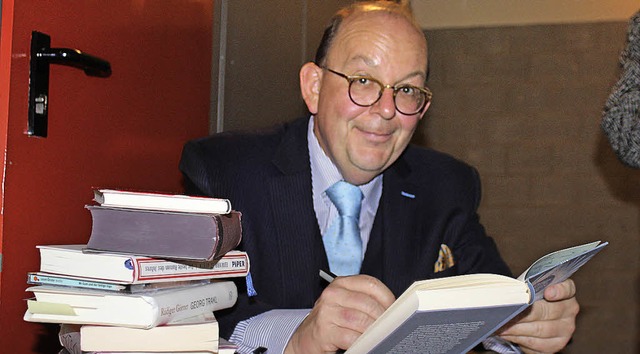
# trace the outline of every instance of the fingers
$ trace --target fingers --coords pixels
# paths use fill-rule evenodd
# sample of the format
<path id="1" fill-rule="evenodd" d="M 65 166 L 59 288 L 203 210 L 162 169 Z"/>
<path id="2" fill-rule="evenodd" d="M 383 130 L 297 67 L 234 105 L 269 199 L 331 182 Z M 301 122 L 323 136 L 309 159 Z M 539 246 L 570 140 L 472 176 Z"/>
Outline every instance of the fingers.
<path id="1" fill-rule="evenodd" d="M 517 343 L 523 352 L 529 354 L 543 354 L 556 353 L 562 350 L 567 345 L 568 341 L 563 338 L 544 338 L 546 339 L 528 337 L 506 336 L 500 336 L 504 339 L 514 343 Z"/>
<path id="2" fill-rule="evenodd" d="M 293 335 L 287 347 L 286 353 L 334 352 L 339 349 L 346 349 L 392 304 L 395 298 L 392 292 L 380 281 L 372 277 L 363 275 L 344 277 L 337 277 L 323 292 L 316 302 L 312 310 Z"/>
<path id="3" fill-rule="evenodd" d="M 551 337 L 568 332 L 573 332 L 575 319 L 579 311 L 579 305 L 575 297 L 570 299 L 553 302 L 542 300 L 535 302 L 525 316 L 517 318 L 504 327 L 501 333 L 508 334 L 522 334 L 535 337 Z M 559 326 L 554 325 L 555 321 L 559 321 Z"/>
<path id="4" fill-rule="evenodd" d="M 575 298 L 576 290 L 575 283 L 569 279 L 563 282 L 550 287 L 545 290 L 545 296 L 544 300 L 537 301 L 529 308 L 511 321 L 507 327 L 516 323 L 521 323 L 539 321 L 546 321 L 558 319 L 565 317 L 576 317 L 579 311 L 579 304 Z"/>
<path id="5" fill-rule="evenodd" d="M 395 298 L 392 292 L 381 282 L 377 279 L 369 276 L 362 275 L 347 277 L 338 277 L 324 290 L 313 309 L 330 315 L 333 324 L 343 329 L 361 333 L 373 323 L 393 302 Z"/>
<path id="6" fill-rule="evenodd" d="M 534 303 L 524 315 L 517 318 L 510 323 L 512 324 L 547 321 L 552 321 L 564 318 L 575 318 L 579 312 L 579 304 L 575 298 L 571 298 L 566 300 L 551 302 L 545 300 L 541 300 Z"/>
<path id="7" fill-rule="evenodd" d="M 502 338 L 511 342 L 518 344 L 525 353 L 556 353 L 562 350 L 567 344 L 571 338 L 570 336 L 546 337 L 534 337 L 510 335 L 501 335 Z"/>
<path id="8" fill-rule="evenodd" d="M 563 349 L 567 344 L 571 338 L 575 330 L 575 317 L 569 316 L 558 319 L 541 321 L 519 322 L 515 324 L 499 335 L 504 339 L 517 344 L 528 353 L 554 353 Z"/>
<path id="9" fill-rule="evenodd" d="M 517 322 L 506 328 L 499 333 L 502 336 L 513 336 L 537 338 L 571 337 L 575 329 L 575 316 L 570 312 L 558 318 L 543 320 L 529 320 L 525 317 L 521 321 Z"/>
<path id="10" fill-rule="evenodd" d="M 520 316 L 513 320 L 498 333 L 503 338 L 519 345 L 527 353 L 554 353 L 564 348 L 571 338 L 575 330 L 575 320 L 579 310 L 579 305 L 575 297 L 576 289 L 574 282 L 569 279 L 561 283 L 548 287 L 545 291 L 543 300 L 537 301 L 525 312 Z"/>
<path id="11" fill-rule="evenodd" d="M 556 301 L 570 298 L 575 296 L 576 292 L 576 288 L 575 284 L 572 279 L 568 279 L 560 283 L 550 286 L 546 290 L 545 288 L 544 296 L 547 301 Z"/>
<path id="12" fill-rule="evenodd" d="M 579 310 L 579 305 L 575 297 L 576 290 L 573 281 L 569 280 L 555 286 L 548 294 L 545 290 L 545 299 L 535 302 L 523 316 L 519 317 L 503 328 L 499 335 L 505 339 L 518 344 L 528 353 L 554 353 L 564 348 L 571 338 L 575 330 L 575 320 Z"/>
<path id="13" fill-rule="evenodd" d="M 388 307 L 395 301 L 395 297 L 389 288 L 376 278 L 366 275 L 356 275 L 358 276 L 338 277 L 333 281 L 331 285 L 338 286 L 353 292 L 367 295 L 371 297 L 386 309 Z M 327 289 L 333 288 L 330 285 Z"/>

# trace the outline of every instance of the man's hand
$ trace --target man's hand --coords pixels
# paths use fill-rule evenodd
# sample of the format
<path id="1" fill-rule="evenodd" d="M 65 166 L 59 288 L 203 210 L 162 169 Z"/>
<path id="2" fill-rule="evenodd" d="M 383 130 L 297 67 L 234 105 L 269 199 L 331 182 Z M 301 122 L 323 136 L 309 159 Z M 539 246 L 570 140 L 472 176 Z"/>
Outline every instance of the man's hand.
<path id="1" fill-rule="evenodd" d="M 497 333 L 503 338 L 519 345 L 525 353 L 554 353 L 564 348 L 573 335 L 575 328 L 575 319 L 579 311 L 579 305 L 575 297 L 576 289 L 573 281 L 569 279 L 561 283 L 548 287 L 544 293 L 544 299 L 536 302 L 525 312 L 505 326 Z"/>
<path id="2" fill-rule="evenodd" d="M 309 314 L 294 333 L 285 350 L 285 354 L 316 353 L 335 352 L 340 349 L 346 349 L 392 304 L 395 298 L 391 291 L 381 282 L 377 279 L 366 275 L 357 275 L 346 277 L 337 277 L 322 293 Z"/>

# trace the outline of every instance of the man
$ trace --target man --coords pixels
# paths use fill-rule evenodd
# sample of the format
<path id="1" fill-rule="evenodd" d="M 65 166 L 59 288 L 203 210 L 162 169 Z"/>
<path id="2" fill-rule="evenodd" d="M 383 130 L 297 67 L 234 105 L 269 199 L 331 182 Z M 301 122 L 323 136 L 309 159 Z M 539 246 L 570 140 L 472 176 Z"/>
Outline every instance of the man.
<path id="1" fill-rule="evenodd" d="M 325 34 L 314 62 L 305 64 L 300 71 L 301 94 L 312 116 L 260 133 L 224 133 L 185 144 L 181 165 L 188 192 L 230 198 L 235 208 L 243 213 L 243 248 L 249 253 L 252 264 L 252 280 L 258 295 L 250 297 L 243 293 L 233 309 L 217 313 L 222 336 L 231 335 L 243 352 L 261 346 L 269 348 L 269 352 L 302 353 L 334 352 L 346 348 L 415 280 L 481 272 L 510 274 L 492 240 L 485 233 L 476 213 L 480 196 L 478 175 L 473 168 L 446 155 L 408 144 L 430 103 L 431 93 L 424 87 L 427 67 L 427 49 L 424 35 L 407 8 L 392 2 L 360 2 L 337 13 Z M 528 313 L 502 330 L 501 337 L 518 344 L 527 352 L 554 352 L 564 347 L 573 333 L 575 317 L 578 311 L 573 282 L 569 280 L 546 290 L 546 299 L 535 304 Z M 358 257 L 359 274 L 335 278 L 329 285 L 317 275 L 320 269 L 335 269 L 326 243 L 334 216 L 339 214 L 326 190 L 341 179 L 359 187 L 362 197 L 359 222 L 362 250 Z"/>

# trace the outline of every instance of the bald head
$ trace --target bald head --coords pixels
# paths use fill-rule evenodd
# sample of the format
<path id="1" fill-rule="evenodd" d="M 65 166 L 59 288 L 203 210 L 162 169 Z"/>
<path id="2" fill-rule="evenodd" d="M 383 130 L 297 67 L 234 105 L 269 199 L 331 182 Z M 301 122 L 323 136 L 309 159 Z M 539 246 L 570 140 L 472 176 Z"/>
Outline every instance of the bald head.
<path id="1" fill-rule="evenodd" d="M 343 24 L 354 18 L 364 14 L 379 12 L 387 13 L 404 19 L 424 38 L 424 35 L 414 16 L 410 5 L 408 1 L 358 1 L 337 11 L 330 21 L 324 32 L 316 53 L 314 62 L 321 66 L 325 65 L 328 52 L 333 44 L 334 40 Z M 426 46 L 426 37 L 425 40 L 425 48 Z"/>

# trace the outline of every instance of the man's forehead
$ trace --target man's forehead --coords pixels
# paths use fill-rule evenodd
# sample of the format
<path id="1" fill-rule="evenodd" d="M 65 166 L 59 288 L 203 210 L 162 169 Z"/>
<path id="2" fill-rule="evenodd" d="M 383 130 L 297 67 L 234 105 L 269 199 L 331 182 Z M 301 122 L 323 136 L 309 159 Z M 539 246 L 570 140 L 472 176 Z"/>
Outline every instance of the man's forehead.
<path id="1" fill-rule="evenodd" d="M 383 34 L 385 33 L 390 36 L 397 36 L 402 33 L 400 41 L 407 43 L 413 42 L 418 46 L 426 51 L 426 39 L 422 30 L 418 28 L 408 19 L 404 15 L 382 11 L 371 11 L 369 12 L 358 12 L 353 14 L 346 18 L 336 33 L 335 42 L 340 42 L 346 40 L 358 44 L 358 40 L 363 45 L 369 45 L 369 41 L 371 33 L 377 31 Z M 356 37 L 367 37 L 361 39 Z"/>
<path id="2" fill-rule="evenodd" d="M 353 15 L 340 28 L 327 54 L 340 64 L 358 67 L 362 66 L 375 68 L 390 60 L 406 62 L 417 62 L 416 69 L 410 76 L 418 75 L 425 77 L 427 55 L 426 48 L 426 41 L 422 32 L 417 33 L 409 21 L 401 15 L 378 11 L 374 13 L 364 13 L 360 15 Z M 388 16 L 394 17 L 390 22 Z"/>

